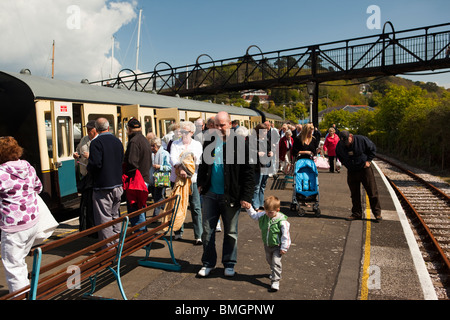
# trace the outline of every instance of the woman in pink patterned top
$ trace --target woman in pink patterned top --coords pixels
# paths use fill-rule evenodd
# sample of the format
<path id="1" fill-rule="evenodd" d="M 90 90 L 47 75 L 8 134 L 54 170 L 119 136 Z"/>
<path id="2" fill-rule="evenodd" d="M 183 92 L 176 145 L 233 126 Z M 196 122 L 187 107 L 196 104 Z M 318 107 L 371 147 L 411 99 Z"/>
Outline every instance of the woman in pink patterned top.
<path id="1" fill-rule="evenodd" d="M 39 211 L 37 203 L 37 196 L 42 190 L 42 186 L 41 182 L 37 176 L 34 168 L 26 160 L 19 160 L 24 151 L 13 137 L 0 137 L 0 219 L 1 239 L 1 256 L 5 271 L 7 281 L 10 292 L 13 292 L 29 284 L 27 266 L 25 259 L 33 244 L 37 231 L 37 225 L 39 218 Z"/>

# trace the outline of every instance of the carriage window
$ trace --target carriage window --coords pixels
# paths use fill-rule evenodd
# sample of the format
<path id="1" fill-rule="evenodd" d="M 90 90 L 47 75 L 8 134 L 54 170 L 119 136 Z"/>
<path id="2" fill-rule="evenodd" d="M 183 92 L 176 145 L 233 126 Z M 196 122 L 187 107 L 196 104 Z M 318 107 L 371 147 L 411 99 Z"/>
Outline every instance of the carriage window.
<path id="1" fill-rule="evenodd" d="M 115 134 L 115 129 L 114 116 L 109 114 L 89 114 L 88 117 L 88 121 L 93 120 L 95 120 L 102 117 L 107 119 L 109 123 L 110 130 L 109 131 L 110 133 Z"/>
<path id="2" fill-rule="evenodd" d="M 59 116 L 56 121 L 57 127 L 57 132 L 58 154 L 58 158 L 66 157 L 70 157 L 73 153 L 70 141 L 72 141 L 72 134 L 70 129 L 72 124 L 71 123 L 71 117 Z"/>
<path id="3" fill-rule="evenodd" d="M 175 121 L 173 119 L 171 120 L 164 119 L 166 120 L 160 120 L 160 125 L 161 131 L 160 133 L 161 137 L 162 137 L 170 131 L 170 127 Z"/>
<path id="4" fill-rule="evenodd" d="M 153 128 L 152 127 L 152 118 L 150 116 L 146 116 L 144 117 L 145 129 L 145 135 L 146 135 L 150 132 L 154 132 Z"/>
<path id="5" fill-rule="evenodd" d="M 74 146 L 77 146 L 83 136 L 83 130 L 81 120 L 81 109 L 82 105 L 80 104 L 75 104 L 74 102 L 73 107 L 73 132 Z"/>
<path id="6" fill-rule="evenodd" d="M 53 157 L 53 149 L 52 136 L 52 132 L 51 113 L 46 111 L 44 115 L 45 119 L 46 136 L 48 155 L 51 160 Z"/>

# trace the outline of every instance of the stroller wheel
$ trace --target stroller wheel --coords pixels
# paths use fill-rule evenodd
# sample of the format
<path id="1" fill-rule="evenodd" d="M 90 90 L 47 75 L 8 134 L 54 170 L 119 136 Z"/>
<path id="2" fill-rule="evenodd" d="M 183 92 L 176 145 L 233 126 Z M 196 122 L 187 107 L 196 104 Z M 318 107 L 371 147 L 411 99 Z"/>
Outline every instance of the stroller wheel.
<path id="1" fill-rule="evenodd" d="M 290 208 L 291 211 L 297 211 L 297 204 L 293 203 L 291 203 Z"/>
<path id="2" fill-rule="evenodd" d="M 320 217 L 321 213 L 321 210 L 318 208 L 313 211 L 315 211 L 315 215 L 316 217 Z"/>
<path id="3" fill-rule="evenodd" d="M 299 207 L 298 212 L 297 212 L 300 217 L 304 216 L 306 212 L 305 211 L 303 208 Z"/>

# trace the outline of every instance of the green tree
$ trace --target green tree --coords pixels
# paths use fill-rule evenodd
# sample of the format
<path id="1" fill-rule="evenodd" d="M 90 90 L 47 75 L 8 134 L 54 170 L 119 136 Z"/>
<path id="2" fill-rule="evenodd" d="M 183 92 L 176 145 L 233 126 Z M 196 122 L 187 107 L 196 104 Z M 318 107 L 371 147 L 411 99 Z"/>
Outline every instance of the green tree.
<path id="1" fill-rule="evenodd" d="M 343 110 L 336 110 L 329 113 L 325 114 L 323 121 L 321 122 L 319 126 L 322 131 L 326 131 L 333 125 L 331 124 L 336 124 L 336 127 L 340 130 L 349 129 L 352 127 L 351 122 L 352 122 L 352 118 L 350 112 Z"/>
<path id="2" fill-rule="evenodd" d="M 260 105 L 260 100 L 258 96 L 256 95 L 254 95 L 250 104 L 250 108 L 255 109 L 259 109 Z"/>
<path id="3" fill-rule="evenodd" d="M 366 109 L 361 109 L 351 115 L 351 119 L 352 131 L 356 134 L 368 136 L 376 127 L 375 120 L 376 111 L 370 111 Z"/>
<path id="4" fill-rule="evenodd" d="M 304 119 L 308 115 L 309 111 L 307 107 L 301 102 L 297 102 L 295 106 L 293 106 L 292 110 L 293 116 L 297 119 Z"/>
<path id="5" fill-rule="evenodd" d="M 450 92 L 444 92 L 436 107 L 429 110 L 427 117 L 428 123 L 428 129 L 426 139 L 431 142 L 429 152 L 434 158 L 430 159 L 430 164 L 434 162 L 442 170 L 446 169 L 446 165 L 449 170 L 450 158 L 450 139 L 448 139 L 448 126 L 450 122 Z"/>
<path id="6" fill-rule="evenodd" d="M 379 96 L 380 100 L 376 102 L 379 107 L 379 111 L 377 114 L 377 124 L 381 130 L 388 132 L 396 135 L 399 129 L 399 125 L 403 118 L 408 107 L 409 106 L 416 103 L 422 92 L 421 88 L 415 87 L 409 90 L 406 87 L 391 85 L 384 96 Z"/>

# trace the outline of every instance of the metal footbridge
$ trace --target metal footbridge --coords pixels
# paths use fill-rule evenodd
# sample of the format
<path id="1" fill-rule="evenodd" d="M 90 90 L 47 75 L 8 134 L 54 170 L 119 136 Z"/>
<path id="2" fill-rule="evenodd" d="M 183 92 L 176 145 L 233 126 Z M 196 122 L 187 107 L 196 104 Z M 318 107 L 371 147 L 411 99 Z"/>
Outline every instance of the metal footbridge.
<path id="1" fill-rule="evenodd" d="M 401 74 L 412 72 L 450 68 L 450 23 L 410 29 L 396 32 L 392 23 L 388 21 L 384 25 L 381 34 L 269 52 L 263 52 L 255 45 L 250 46 L 243 56 L 226 59 L 215 60 L 206 54 L 200 55 L 194 64 L 177 67 L 172 67 L 168 62 L 160 62 L 155 66 L 153 71 L 137 74 L 128 68 L 120 71 L 117 77 L 93 82 L 91 84 L 114 87 L 119 87 L 137 91 L 150 92 L 166 95 L 192 96 L 208 94 L 213 94 L 252 89 L 261 89 L 302 84 L 310 84 L 308 89 L 313 102 L 313 122 L 317 125 L 318 115 L 318 87 L 320 83 L 329 81 Z M 251 55 L 250 51 L 258 51 Z"/>

